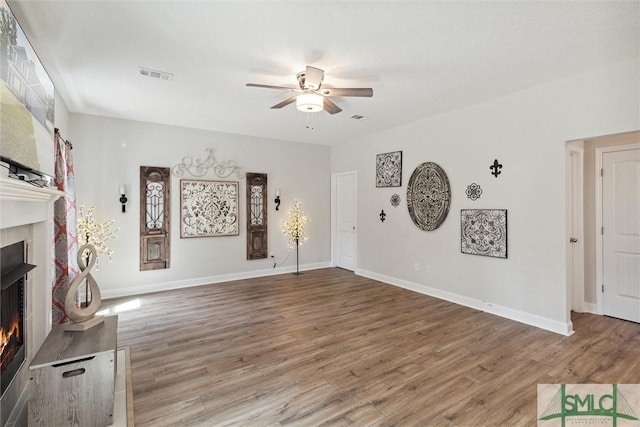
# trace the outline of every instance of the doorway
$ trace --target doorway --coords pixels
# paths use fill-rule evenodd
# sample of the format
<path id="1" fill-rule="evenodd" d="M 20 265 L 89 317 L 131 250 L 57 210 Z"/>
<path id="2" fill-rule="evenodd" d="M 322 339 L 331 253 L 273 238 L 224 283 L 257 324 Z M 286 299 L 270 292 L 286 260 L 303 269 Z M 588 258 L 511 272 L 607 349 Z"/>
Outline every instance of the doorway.
<path id="1" fill-rule="evenodd" d="M 603 152 L 625 151 L 640 148 L 640 131 L 630 132 L 570 141 L 566 145 L 566 202 L 567 222 L 566 232 L 567 288 L 567 314 L 570 319 L 570 310 L 587 312 L 603 315 L 621 316 L 604 310 L 604 288 L 603 245 L 603 234 L 601 234 L 603 225 L 603 185 L 601 174 Z M 627 271 L 627 280 L 631 280 L 638 266 L 628 260 L 636 255 L 627 259 L 624 267 Z M 634 218 L 638 218 L 638 208 L 631 205 L 627 197 L 627 211 L 636 212 Z M 629 288 L 622 292 L 635 294 L 636 290 L 630 285 L 623 285 Z M 634 191 L 632 187 L 625 190 L 630 193 Z M 640 283 L 636 278 L 634 283 Z M 632 182 L 636 181 L 627 177 Z"/>
<path id="2" fill-rule="evenodd" d="M 567 207 L 567 226 L 568 234 L 567 258 L 568 262 L 567 271 L 568 293 L 567 291 L 568 311 L 585 312 L 584 304 L 585 298 L 584 291 L 585 287 L 584 266 L 584 226 L 583 222 L 584 212 L 583 191 L 584 175 L 583 169 L 584 159 L 584 148 L 583 141 L 575 141 L 567 144 L 567 159 L 568 181 L 567 190 L 568 194 Z"/>
<path id="3" fill-rule="evenodd" d="M 333 265 L 347 270 L 354 271 L 357 265 L 357 243 L 356 212 L 357 190 L 357 172 L 353 172 L 337 173 L 332 175 L 332 251 Z"/>

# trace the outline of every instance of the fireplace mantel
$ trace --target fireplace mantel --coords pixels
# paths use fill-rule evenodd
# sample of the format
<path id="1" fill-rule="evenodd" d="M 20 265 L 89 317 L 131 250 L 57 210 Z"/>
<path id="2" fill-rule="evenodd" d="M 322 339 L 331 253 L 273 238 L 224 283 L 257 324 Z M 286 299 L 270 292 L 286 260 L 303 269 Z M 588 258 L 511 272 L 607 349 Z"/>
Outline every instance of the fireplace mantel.
<path id="1" fill-rule="evenodd" d="M 50 188 L 40 188 L 23 181 L 11 178 L 6 178 L 0 177 L 0 202 L 1 206 L 0 217 L 0 229 L 45 221 L 50 219 L 48 209 L 49 203 L 54 201 L 60 197 L 64 196 L 64 192 Z"/>
<path id="2" fill-rule="evenodd" d="M 0 178 L 0 201 L 10 200 L 36 202 L 47 202 L 55 200 L 64 195 L 64 192 L 51 188 L 41 188 L 20 180 L 11 178 Z"/>

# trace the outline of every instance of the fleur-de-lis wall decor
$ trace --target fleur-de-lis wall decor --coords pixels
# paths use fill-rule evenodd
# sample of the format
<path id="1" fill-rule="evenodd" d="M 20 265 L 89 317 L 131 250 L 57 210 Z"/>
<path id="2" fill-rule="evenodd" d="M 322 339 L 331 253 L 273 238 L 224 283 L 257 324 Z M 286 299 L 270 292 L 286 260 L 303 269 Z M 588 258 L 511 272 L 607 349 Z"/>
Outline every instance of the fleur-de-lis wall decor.
<path id="1" fill-rule="evenodd" d="M 494 164 L 489 167 L 492 171 L 491 174 L 495 177 L 497 178 L 500 173 L 501 175 L 501 173 L 500 169 L 504 166 L 503 165 L 499 163 L 497 159 L 495 159 L 493 163 Z"/>

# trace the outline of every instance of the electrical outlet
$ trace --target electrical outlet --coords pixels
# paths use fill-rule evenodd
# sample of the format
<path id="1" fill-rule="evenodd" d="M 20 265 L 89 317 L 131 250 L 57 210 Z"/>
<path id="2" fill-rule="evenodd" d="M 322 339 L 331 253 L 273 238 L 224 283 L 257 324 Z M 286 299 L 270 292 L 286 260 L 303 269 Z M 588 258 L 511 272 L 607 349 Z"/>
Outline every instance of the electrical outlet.
<path id="1" fill-rule="evenodd" d="M 419 271 L 420 270 L 420 266 L 419 263 L 415 263 L 414 266 L 415 271 Z"/>
<path id="2" fill-rule="evenodd" d="M 431 272 L 431 266 L 429 265 L 425 265 L 425 272 L 428 274 L 432 273 Z"/>

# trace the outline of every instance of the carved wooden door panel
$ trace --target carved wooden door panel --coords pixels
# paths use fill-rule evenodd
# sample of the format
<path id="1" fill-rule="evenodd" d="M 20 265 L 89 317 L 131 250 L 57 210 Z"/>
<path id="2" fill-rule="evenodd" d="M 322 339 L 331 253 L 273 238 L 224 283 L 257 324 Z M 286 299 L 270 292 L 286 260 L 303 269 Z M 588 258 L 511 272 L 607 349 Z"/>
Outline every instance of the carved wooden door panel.
<path id="1" fill-rule="evenodd" d="M 170 168 L 141 166 L 140 171 L 140 271 L 170 268 Z"/>
<path id="2" fill-rule="evenodd" d="M 247 204 L 247 260 L 268 258 L 268 252 L 267 215 L 267 174 L 261 173 L 246 173 L 246 180 Z"/>

